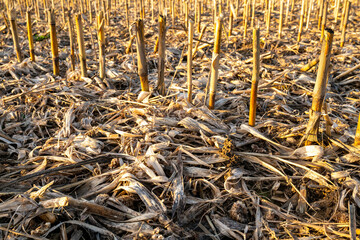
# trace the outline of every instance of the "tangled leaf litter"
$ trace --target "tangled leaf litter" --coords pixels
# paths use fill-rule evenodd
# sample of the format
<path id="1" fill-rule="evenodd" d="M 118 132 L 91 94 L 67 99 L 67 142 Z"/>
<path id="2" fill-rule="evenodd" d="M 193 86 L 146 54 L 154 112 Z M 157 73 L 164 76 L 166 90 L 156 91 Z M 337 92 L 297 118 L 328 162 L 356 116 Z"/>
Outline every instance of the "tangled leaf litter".
<path id="1" fill-rule="evenodd" d="M 89 55 L 89 77 L 81 79 L 79 70 L 68 72 L 60 69 L 60 77 L 55 77 L 50 73 L 51 63 L 45 53 L 38 51 L 36 64 L 27 58 L 19 64 L 2 57 L 0 70 L 1 83 L 0 174 L 1 189 L 0 220 L 2 237 L 25 238 L 30 233 L 36 239 L 52 239 L 64 233 L 77 234 L 87 239 L 99 236 L 112 239 L 151 238 L 183 239 L 234 238 L 284 239 L 298 237 L 330 237 L 338 239 L 350 238 L 348 204 L 360 207 L 358 171 L 359 150 L 351 145 L 355 134 L 358 113 L 357 106 L 359 69 L 336 80 L 340 74 L 356 66 L 359 49 L 356 24 L 348 30 L 351 42 L 342 49 L 335 47 L 331 61 L 332 67 L 326 100 L 330 108 L 328 115 L 332 121 L 332 137 L 321 133 L 321 143 L 304 147 L 297 146 L 305 131 L 317 69 L 301 72 L 301 67 L 318 56 L 320 47 L 309 32 L 303 34 L 301 44 L 296 44 L 292 38 L 279 40 L 272 36 L 263 37 L 261 53 L 261 81 L 259 86 L 257 126 L 247 127 L 251 72 L 251 44 L 237 37 L 224 38 L 220 63 L 217 99 L 214 112 L 203 106 L 211 59 L 211 47 L 200 44 L 198 53 L 194 59 L 194 106 L 186 102 L 186 60 L 180 50 L 185 48 L 187 36 L 184 31 L 168 29 L 167 42 L 165 80 L 169 94 L 162 97 L 153 92 L 140 102 L 138 96 L 140 89 L 136 71 L 136 59 L 133 54 L 124 55 L 129 37 L 127 33 L 115 31 L 119 18 L 113 18 L 106 32 L 108 41 L 106 75 L 114 89 L 103 89 L 95 79 L 98 67 L 93 55 Z M 150 85 L 154 87 L 157 79 L 157 55 L 151 53 L 157 27 L 147 22 L 149 28 L 146 34 Z M 12 56 L 11 40 L 2 36 L 4 55 Z M 212 44 L 213 28 L 210 23 L 203 40 Z M 45 39 L 36 45 L 46 50 L 51 46 Z M 235 24 L 234 35 L 242 31 L 241 26 Z M 96 51 L 96 44 L 90 44 L 87 50 Z M 59 31 L 59 38 L 66 38 L 66 31 Z M 84 34 L 89 38 L 91 28 L 87 27 Z M 359 15 L 354 14 L 353 21 L 359 20 Z M 283 28 L 291 34 L 294 30 Z"/>

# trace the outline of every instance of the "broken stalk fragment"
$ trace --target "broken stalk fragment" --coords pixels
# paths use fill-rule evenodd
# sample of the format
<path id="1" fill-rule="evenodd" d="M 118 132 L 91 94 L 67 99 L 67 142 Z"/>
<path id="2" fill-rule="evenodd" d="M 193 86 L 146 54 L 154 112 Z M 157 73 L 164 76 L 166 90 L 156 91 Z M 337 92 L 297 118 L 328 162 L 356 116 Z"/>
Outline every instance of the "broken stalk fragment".
<path id="1" fill-rule="evenodd" d="M 193 52 L 193 56 L 192 54 L 193 58 L 194 58 L 197 52 L 200 42 L 201 41 L 206 29 L 208 25 L 207 23 L 202 29 L 199 37 L 199 41 L 197 41 Z"/>
<path id="2" fill-rule="evenodd" d="M 159 37 L 157 37 L 155 43 L 154 47 L 154 51 L 152 52 L 157 53 L 158 52 L 159 44 Z"/>
<path id="3" fill-rule="evenodd" d="M 305 71 L 304 72 L 309 70 L 317 64 L 318 64 L 319 60 L 319 57 L 315 59 L 310 62 L 300 69 L 301 71 Z"/>
<path id="4" fill-rule="evenodd" d="M 158 36 L 159 42 L 159 55 L 158 72 L 158 76 L 157 89 L 160 95 L 165 95 L 165 84 L 164 80 L 165 62 L 165 51 L 166 47 L 165 45 L 166 27 L 166 17 L 161 15 L 159 15 L 159 38 Z"/>
<path id="5" fill-rule="evenodd" d="M 9 14 L 10 26 L 11 29 L 14 46 L 14 47 L 17 57 L 18 62 L 22 62 L 23 58 L 21 52 L 19 40 L 18 33 L 16 18 L 17 17 L 15 9 L 12 9 Z"/>
<path id="6" fill-rule="evenodd" d="M 56 17 L 53 9 L 49 10 L 48 11 L 49 23 L 50 27 L 50 31 L 51 47 L 52 56 L 53 66 L 53 73 L 55 76 L 59 75 L 59 59 L 58 46 L 56 30 L 56 23 L 55 19 Z"/>
<path id="7" fill-rule="evenodd" d="M 138 69 L 138 73 L 140 78 L 141 86 L 141 90 L 144 91 L 148 92 L 149 90 L 148 77 L 148 72 L 146 58 L 145 52 L 144 31 L 144 25 L 143 20 L 139 19 L 141 20 L 137 20 L 136 25 L 136 39 L 137 51 Z"/>
<path id="8" fill-rule="evenodd" d="M 317 142 L 317 135 L 319 131 L 319 127 L 321 114 L 321 111 L 326 93 L 326 87 L 327 81 L 328 71 L 330 60 L 331 50 L 334 33 L 332 29 L 325 29 L 324 40 L 322 44 L 322 48 L 320 58 L 318 71 L 316 81 L 313 92 L 312 106 L 310 110 L 309 116 L 309 120 L 304 138 L 303 137 L 302 141 L 305 137 L 306 139 L 305 145 L 309 145 L 313 142 Z"/>
<path id="9" fill-rule="evenodd" d="M 260 32 L 258 27 L 257 27 L 253 29 L 253 67 L 252 82 L 250 99 L 249 120 L 249 126 L 255 126 L 256 114 L 256 110 L 257 92 L 260 76 L 259 71 L 260 73 Z"/>
<path id="10" fill-rule="evenodd" d="M 135 38 L 135 36 L 131 36 L 128 43 L 125 53 L 128 54 L 131 52 L 131 48 L 134 40 Z"/>
<path id="11" fill-rule="evenodd" d="M 4 11 L 3 14 L 2 13 L 6 27 L 8 30 L 10 28 L 7 17 L 6 16 Z"/>
<path id="12" fill-rule="evenodd" d="M 31 12 L 30 10 L 27 10 L 26 15 L 27 28 L 28 34 L 29 47 L 30 57 L 31 61 L 35 61 L 34 45 L 33 40 L 32 29 Z"/>
<path id="13" fill-rule="evenodd" d="M 187 64 L 187 76 L 188 92 L 188 96 L 187 98 L 189 103 L 192 103 L 192 65 L 193 67 L 192 58 L 193 54 L 192 52 L 193 42 L 193 38 L 194 30 L 193 21 L 190 20 L 189 22 L 188 31 L 188 45 Z"/>
<path id="14" fill-rule="evenodd" d="M 209 101 L 208 105 L 209 109 L 214 109 L 215 100 L 216 94 L 216 90 L 218 77 L 218 73 L 220 54 L 220 49 L 221 35 L 222 21 L 220 17 L 218 17 L 216 22 L 215 35 L 214 48 L 212 57 L 211 68 L 211 75 L 209 91 Z"/>
<path id="15" fill-rule="evenodd" d="M 79 47 L 79 53 L 81 72 L 81 76 L 83 77 L 87 77 L 87 70 L 86 61 L 85 46 L 84 39 L 83 26 L 81 16 L 81 14 L 77 14 L 76 17 L 77 36 L 78 43 Z"/>

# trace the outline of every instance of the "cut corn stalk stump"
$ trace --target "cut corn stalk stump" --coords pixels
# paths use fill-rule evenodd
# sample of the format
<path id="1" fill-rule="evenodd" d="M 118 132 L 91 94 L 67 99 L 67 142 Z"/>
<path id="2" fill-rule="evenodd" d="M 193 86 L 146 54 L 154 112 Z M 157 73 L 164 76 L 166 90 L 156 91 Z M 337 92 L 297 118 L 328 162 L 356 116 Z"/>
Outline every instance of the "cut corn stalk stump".
<path id="1" fill-rule="evenodd" d="M 11 28 L 12 35 L 14 47 L 17 57 L 18 62 L 22 62 L 23 59 L 20 47 L 19 39 L 18 35 L 17 18 L 16 10 L 14 9 L 12 9 L 9 13 L 10 26 Z"/>
<path id="2" fill-rule="evenodd" d="M 193 40 L 194 30 L 193 21 L 190 20 L 189 22 L 188 31 L 188 45 L 187 64 L 187 78 L 188 92 L 187 99 L 189 103 L 192 103 L 192 77 L 193 59 Z"/>
<path id="3" fill-rule="evenodd" d="M 80 14 L 77 14 L 75 18 L 76 19 L 77 37 L 79 49 L 79 56 L 80 62 L 81 76 L 83 77 L 87 77 L 87 68 L 86 59 L 85 46 L 83 29 L 82 18 Z"/>
<path id="4" fill-rule="evenodd" d="M 306 138 L 305 145 L 309 145 L 313 142 L 318 142 L 317 136 L 319 132 L 320 121 L 322 106 L 323 106 L 326 93 L 326 89 L 330 59 L 332 44 L 334 33 L 332 29 L 325 29 L 324 34 L 324 40 L 322 44 L 322 47 L 316 81 L 314 88 L 312 106 L 311 105 L 309 120 L 304 138 Z"/>
<path id="5" fill-rule="evenodd" d="M 53 10 L 49 10 L 48 12 L 50 31 L 51 48 L 53 65 L 53 73 L 55 76 L 59 75 L 59 60 L 58 43 L 56 31 L 56 20 L 55 22 L 56 17 L 54 12 Z"/>
<path id="6" fill-rule="evenodd" d="M 252 80 L 251 91 L 250 100 L 249 121 L 249 126 L 255 126 L 256 114 L 256 107 L 257 97 L 258 85 L 260 77 L 259 75 L 260 69 L 260 32 L 259 28 L 254 28 L 253 31 L 253 67 Z"/>
<path id="7" fill-rule="evenodd" d="M 214 109 L 216 93 L 218 77 L 218 73 L 220 54 L 221 34 L 222 25 L 222 21 L 220 17 L 218 17 L 216 22 L 215 35 L 214 42 L 214 46 L 211 65 L 211 75 L 209 87 L 209 101 L 208 105 L 209 109 Z"/>
<path id="8" fill-rule="evenodd" d="M 144 31 L 144 25 L 143 20 L 139 19 L 141 20 L 137 20 L 136 25 L 136 42 L 137 50 L 138 70 L 138 74 L 140 78 L 141 88 L 141 90 L 147 92 L 149 91 L 148 76 L 148 71 L 145 52 Z"/>
<path id="9" fill-rule="evenodd" d="M 165 95 L 165 83 L 164 79 L 165 69 L 165 52 L 166 48 L 165 44 L 166 30 L 166 17 L 159 15 L 159 38 L 158 36 L 159 49 L 158 76 L 157 89 L 160 95 Z"/>

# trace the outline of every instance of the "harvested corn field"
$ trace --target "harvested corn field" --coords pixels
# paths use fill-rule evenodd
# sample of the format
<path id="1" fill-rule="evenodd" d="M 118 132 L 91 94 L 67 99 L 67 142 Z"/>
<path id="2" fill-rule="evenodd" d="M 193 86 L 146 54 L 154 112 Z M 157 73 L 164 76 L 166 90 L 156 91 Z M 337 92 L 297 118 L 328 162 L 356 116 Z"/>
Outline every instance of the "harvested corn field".
<path id="1" fill-rule="evenodd" d="M 360 215 L 360 126 L 357 130 L 360 102 L 360 1 L 339 0 L 115 0 L 0 0 L 1 17 L 0 24 L 0 239 L 215 239 L 358 239 Z"/>

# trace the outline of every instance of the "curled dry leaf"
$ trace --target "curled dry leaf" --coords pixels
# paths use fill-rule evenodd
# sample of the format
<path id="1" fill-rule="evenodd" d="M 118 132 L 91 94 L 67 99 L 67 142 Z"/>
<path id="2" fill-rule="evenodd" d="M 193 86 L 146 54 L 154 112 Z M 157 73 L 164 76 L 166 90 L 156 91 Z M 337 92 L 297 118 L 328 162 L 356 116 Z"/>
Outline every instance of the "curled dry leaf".
<path id="1" fill-rule="evenodd" d="M 295 150 L 292 154 L 300 158 L 309 157 L 317 157 L 319 158 L 323 156 L 324 155 L 324 151 L 323 147 L 316 145 L 307 145 L 309 146 L 304 146 Z"/>
<path id="2" fill-rule="evenodd" d="M 104 143 L 101 141 L 99 141 L 88 136 L 80 135 L 79 135 L 75 137 L 73 141 L 74 146 L 81 151 L 87 153 L 87 154 L 96 155 L 100 154 L 104 146 Z"/>

